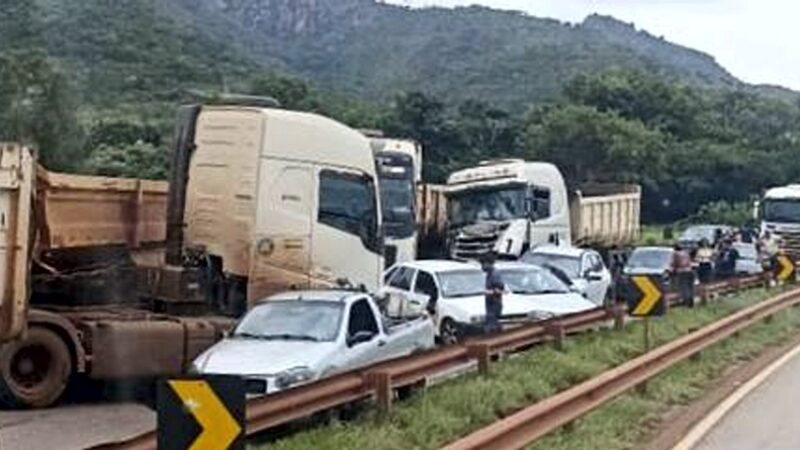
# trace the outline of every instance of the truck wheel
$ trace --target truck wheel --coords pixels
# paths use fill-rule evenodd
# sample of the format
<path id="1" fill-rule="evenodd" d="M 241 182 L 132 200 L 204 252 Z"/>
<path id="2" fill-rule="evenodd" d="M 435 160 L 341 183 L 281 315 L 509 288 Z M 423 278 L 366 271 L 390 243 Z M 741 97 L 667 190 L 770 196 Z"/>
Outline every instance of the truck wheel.
<path id="1" fill-rule="evenodd" d="M 13 341 L 0 347 L 0 404 L 17 408 L 39 408 L 48 406 L 58 400 L 65 390 L 72 371 L 72 363 L 69 350 L 64 342 L 55 332 L 39 327 L 31 327 L 24 340 Z"/>
<path id="2" fill-rule="evenodd" d="M 451 319 L 448 318 L 443 320 L 440 326 L 440 340 L 443 345 L 450 345 L 458 343 L 460 341 L 461 335 L 460 331 L 456 323 Z"/>

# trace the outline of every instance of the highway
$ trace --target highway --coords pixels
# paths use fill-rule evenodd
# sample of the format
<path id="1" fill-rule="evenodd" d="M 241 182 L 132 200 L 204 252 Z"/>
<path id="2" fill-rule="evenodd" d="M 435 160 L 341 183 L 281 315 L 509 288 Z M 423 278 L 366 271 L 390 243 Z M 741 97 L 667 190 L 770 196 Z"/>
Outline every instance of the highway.
<path id="1" fill-rule="evenodd" d="M 154 428 L 155 424 L 155 413 L 143 405 L 132 403 L 99 403 L 95 404 L 68 405 L 44 410 L 14 411 L 0 411 L 0 449 L 5 450 L 77 450 L 134 436 Z"/>
<path id="2" fill-rule="evenodd" d="M 692 449 L 697 450 L 795 450 L 800 449 L 800 385 L 800 352 L 796 352 L 785 363 L 767 375 L 763 382 L 748 393 L 711 428 L 708 432 Z"/>

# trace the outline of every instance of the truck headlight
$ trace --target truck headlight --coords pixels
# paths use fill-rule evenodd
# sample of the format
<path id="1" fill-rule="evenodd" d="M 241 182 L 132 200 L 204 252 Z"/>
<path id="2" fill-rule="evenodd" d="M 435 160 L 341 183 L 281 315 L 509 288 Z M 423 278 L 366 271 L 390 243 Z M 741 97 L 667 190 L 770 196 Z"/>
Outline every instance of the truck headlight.
<path id="1" fill-rule="evenodd" d="M 277 388 L 281 389 L 285 389 L 294 385 L 308 381 L 314 378 L 314 372 L 309 368 L 305 366 L 299 366 L 284 371 L 276 375 L 275 382 Z"/>

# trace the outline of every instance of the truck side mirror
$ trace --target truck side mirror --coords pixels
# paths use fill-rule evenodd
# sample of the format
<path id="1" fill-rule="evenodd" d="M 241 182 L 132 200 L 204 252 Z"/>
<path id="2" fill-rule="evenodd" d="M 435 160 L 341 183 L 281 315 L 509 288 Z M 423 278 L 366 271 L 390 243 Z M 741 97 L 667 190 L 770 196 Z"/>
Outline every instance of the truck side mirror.
<path id="1" fill-rule="evenodd" d="M 754 220 L 758 221 L 760 216 L 760 209 L 761 205 L 760 201 L 756 200 L 753 204 L 752 216 L 753 220 Z"/>

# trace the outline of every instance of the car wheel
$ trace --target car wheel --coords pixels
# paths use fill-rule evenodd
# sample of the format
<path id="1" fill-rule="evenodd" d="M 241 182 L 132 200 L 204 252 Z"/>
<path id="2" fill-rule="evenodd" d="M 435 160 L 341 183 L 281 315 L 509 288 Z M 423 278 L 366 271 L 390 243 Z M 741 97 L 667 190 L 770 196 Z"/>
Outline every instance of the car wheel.
<path id="1" fill-rule="evenodd" d="M 440 340 L 443 345 L 450 345 L 455 344 L 459 342 L 461 338 L 461 334 L 458 325 L 451 319 L 447 318 L 442 321 L 440 328 Z"/>

